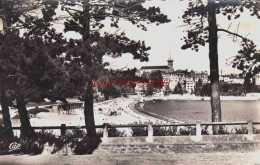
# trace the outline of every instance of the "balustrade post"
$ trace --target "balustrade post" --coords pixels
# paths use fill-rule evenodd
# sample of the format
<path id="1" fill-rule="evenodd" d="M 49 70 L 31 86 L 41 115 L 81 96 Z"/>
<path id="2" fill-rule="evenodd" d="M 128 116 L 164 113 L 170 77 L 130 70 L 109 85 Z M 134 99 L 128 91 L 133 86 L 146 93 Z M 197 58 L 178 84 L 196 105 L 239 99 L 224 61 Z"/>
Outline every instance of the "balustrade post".
<path id="1" fill-rule="evenodd" d="M 199 138 L 201 138 L 201 126 L 200 121 L 197 121 L 196 124 L 196 136 Z"/>
<path id="2" fill-rule="evenodd" d="M 200 141 L 202 137 L 201 134 L 201 125 L 200 121 L 197 121 L 196 124 L 196 136 L 192 136 L 191 138 L 195 141 Z"/>
<path id="3" fill-rule="evenodd" d="M 248 132 L 248 138 L 249 140 L 253 140 L 253 125 L 252 121 L 248 121 L 248 126 L 247 124 Z"/>
<path id="4" fill-rule="evenodd" d="M 146 138 L 146 142 L 153 142 L 153 128 L 151 124 L 148 124 L 148 137 Z"/>
<path id="5" fill-rule="evenodd" d="M 104 124 L 103 137 L 103 139 L 107 139 L 108 137 L 108 125 L 106 124 Z"/>

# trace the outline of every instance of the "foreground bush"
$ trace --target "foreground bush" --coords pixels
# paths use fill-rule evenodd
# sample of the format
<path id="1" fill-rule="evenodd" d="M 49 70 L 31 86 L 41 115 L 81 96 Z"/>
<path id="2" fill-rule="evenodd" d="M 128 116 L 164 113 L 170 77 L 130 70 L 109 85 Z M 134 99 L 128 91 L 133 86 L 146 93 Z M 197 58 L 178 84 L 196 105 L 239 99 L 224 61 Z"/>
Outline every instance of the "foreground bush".
<path id="1" fill-rule="evenodd" d="M 101 142 L 101 138 L 97 137 L 88 138 L 83 130 L 76 129 L 64 135 L 56 136 L 50 132 L 48 132 L 45 130 L 36 133 L 36 136 L 33 138 L 17 138 L 19 137 L 11 138 L 0 138 L 0 154 L 12 154 L 14 153 L 19 154 L 29 154 L 33 155 L 40 154 L 42 153 L 44 149 L 44 145 L 48 144 L 49 146 L 53 146 L 53 150 L 51 152 L 52 154 L 56 153 L 61 150 L 65 147 L 70 147 L 72 151 L 76 154 L 92 154 L 92 153 L 98 146 Z"/>
<path id="2" fill-rule="evenodd" d="M 208 128 L 208 126 L 203 126 L 201 132 L 202 135 L 209 135 Z"/>
<path id="3" fill-rule="evenodd" d="M 171 126 L 173 127 L 153 127 L 153 135 L 156 136 L 176 136 L 177 134 L 177 127 Z"/>
<path id="4" fill-rule="evenodd" d="M 108 129 L 108 136 L 111 137 L 124 137 L 125 135 L 125 131 L 120 131 L 117 129 L 113 127 L 109 128 Z"/>
<path id="5" fill-rule="evenodd" d="M 108 128 L 108 137 L 125 137 L 126 135 L 125 131 L 120 131 L 117 129 L 113 127 L 109 127 L 111 128 Z M 103 130 L 99 130 L 98 132 L 97 130 L 97 136 L 101 138 L 103 137 Z"/>
<path id="6" fill-rule="evenodd" d="M 0 123 L 0 138 L 3 138 L 4 134 L 4 129 L 2 125 Z"/>
<path id="7" fill-rule="evenodd" d="M 235 128 L 235 134 L 248 134 L 248 128 L 245 126 L 240 127 L 242 128 Z M 260 134 L 260 129 L 258 129 L 254 127 L 253 128 L 253 134 Z"/>
<path id="8" fill-rule="evenodd" d="M 248 130 L 247 127 L 243 126 L 240 128 L 235 128 L 235 134 L 248 134 Z"/>
<path id="9" fill-rule="evenodd" d="M 14 153 L 19 153 L 35 155 L 37 154 L 41 154 L 44 148 L 44 142 L 38 139 L 20 139 L 16 137 L 14 138 L 5 138 L 0 140 L 0 148 L 1 154 Z"/>
<path id="10" fill-rule="evenodd" d="M 188 126 L 190 127 L 180 128 L 179 131 L 179 135 L 196 135 L 196 128 L 194 127 Z"/>
<path id="11" fill-rule="evenodd" d="M 146 127 L 131 127 L 132 132 L 132 136 L 134 137 L 143 136 L 148 136 L 148 128 Z"/>
<path id="12" fill-rule="evenodd" d="M 98 147 L 101 142 L 101 139 L 98 137 L 94 137 L 92 138 L 84 138 L 80 140 L 77 139 L 76 142 L 72 143 L 74 144 L 70 146 L 73 148 L 74 148 L 74 153 L 79 155 L 88 154 L 92 154 L 94 150 Z"/>

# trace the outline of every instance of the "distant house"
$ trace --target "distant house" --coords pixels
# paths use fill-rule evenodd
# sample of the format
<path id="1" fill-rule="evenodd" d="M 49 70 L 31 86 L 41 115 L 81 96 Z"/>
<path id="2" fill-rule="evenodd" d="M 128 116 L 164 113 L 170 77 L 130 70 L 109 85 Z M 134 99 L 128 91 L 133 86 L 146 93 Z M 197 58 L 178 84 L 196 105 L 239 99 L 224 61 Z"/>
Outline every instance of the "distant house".
<path id="1" fill-rule="evenodd" d="M 205 84 L 209 83 L 209 79 L 208 78 L 209 76 L 207 71 L 204 71 L 200 72 L 194 72 L 193 78 L 194 76 L 194 81 L 197 82 L 199 81 L 199 78 L 201 80 L 203 84 Z"/>
<path id="2" fill-rule="evenodd" d="M 185 83 L 185 88 L 188 93 L 193 93 L 195 89 L 195 82 L 192 80 L 187 80 Z"/>
<path id="3" fill-rule="evenodd" d="M 79 103 L 81 101 L 79 99 L 75 98 L 66 98 L 66 101 L 69 103 Z"/>
<path id="4" fill-rule="evenodd" d="M 244 77 L 238 76 L 240 75 L 232 74 L 230 75 L 220 75 L 219 80 L 221 82 L 223 82 L 229 84 L 244 84 Z"/>
<path id="5" fill-rule="evenodd" d="M 178 82 L 178 76 L 177 78 L 175 74 L 174 75 L 173 61 L 175 61 L 170 58 L 172 57 L 169 57 L 168 61 L 167 59 L 168 65 L 154 66 L 142 66 L 138 72 L 137 71 L 137 76 L 141 76 L 145 75 L 147 78 L 153 72 L 157 71 L 161 71 L 162 75 L 162 76 L 164 79 L 168 79 L 170 80 L 169 87 L 170 89 L 174 89 L 176 85 Z M 135 89 L 139 91 L 143 89 L 140 88 L 137 88 Z"/>
<path id="6" fill-rule="evenodd" d="M 260 73 L 258 73 L 255 77 L 255 85 L 260 86 Z"/>

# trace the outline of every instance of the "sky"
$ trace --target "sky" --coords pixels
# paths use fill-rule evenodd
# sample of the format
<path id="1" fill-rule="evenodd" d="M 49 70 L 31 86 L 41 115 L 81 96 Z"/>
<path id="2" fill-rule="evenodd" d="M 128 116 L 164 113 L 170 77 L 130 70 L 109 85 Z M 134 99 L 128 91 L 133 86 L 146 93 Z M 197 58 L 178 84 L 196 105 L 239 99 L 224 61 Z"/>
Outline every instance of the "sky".
<path id="1" fill-rule="evenodd" d="M 187 27 L 178 27 L 184 25 L 183 21 L 181 17 L 188 4 L 187 0 L 182 1 L 178 0 L 150 0 L 144 6 L 156 6 L 160 7 L 161 11 L 171 19 L 171 23 L 161 24 L 159 26 L 148 24 L 148 31 L 143 31 L 137 28 L 130 23 L 122 22 L 122 28 L 128 36 L 132 39 L 145 41 L 146 45 L 151 47 L 149 58 L 149 62 L 140 62 L 137 60 L 133 60 L 131 55 L 127 54 L 118 59 L 110 60 L 112 59 L 106 58 L 111 62 L 112 68 L 120 68 L 127 67 L 131 68 L 135 67 L 140 68 L 141 66 L 154 65 L 167 65 L 167 61 L 169 54 L 174 61 L 174 69 L 185 69 L 199 71 L 209 71 L 208 44 L 204 47 L 200 47 L 199 52 L 192 51 L 188 49 L 183 51 L 181 47 L 184 43 L 184 41 L 180 39 L 188 33 L 183 32 Z M 219 66 L 223 74 L 237 73 L 241 72 L 228 65 L 226 60 L 235 55 L 239 49 L 239 42 L 234 42 L 232 37 L 223 33 L 219 33 Z M 244 12 L 239 20 L 239 21 L 233 21 L 230 29 L 234 33 L 240 21 L 238 32 L 243 36 L 249 35 L 247 37 L 251 39 L 258 45 L 260 45 L 260 20 L 258 20 L 254 17 L 251 17 L 248 13 Z M 219 26 L 227 29 L 231 22 L 226 17 L 220 16 L 216 19 Z"/>
<path id="2" fill-rule="evenodd" d="M 161 24 L 157 26 L 154 24 L 147 25 L 148 31 L 143 31 L 130 23 L 125 21 L 120 21 L 119 25 L 122 31 L 124 31 L 129 38 L 135 40 L 141 40 L 145 41 L 146 45 L 152 47 L 149 51 L 149 62 L 142 62 L 133 59 L 131 54 L 125 54 L 119 58 L 113 59 L 110 57 L 104 57 L 104 61 L 111 63 L 110 68 L 116 69 L 127 68 L 140 68 L 141 66 L 156 65 L 167 65 L 167 60 L 170 56 L 174 61 L 174 69 L 185 69 L 199 71 L 209 71 L 208 44 L 204 47 L 200 47 L 199 52 L 196 52 L 189 49 L 183 51 L 181 47 L 184 43 L 184 41 L 180 39 L 188 34 L 184 32 L 186 28 L 181 17 L 188 4 L 188 0 L 149 0 L 143 5 L 146 7 L 155 6 L 160 8 L 162 13 L 168 16 L 171 21 L 170 23 Z M 219 16 L 217 18 L 217 23 L 219 27 L 227 29 L 231 22 L 232 24 L 229 30 L 235 32 L 239 23 L 238 31 L 242 36 L 246 36 L 254 41 L 258 48 L 260 47 L 260 20 L 253 17 L 247 12 L 243 12 L 238 20 L 228 21 L 227 17 Z M 234 42 L 233 37 L 223 33 L 219 33 L 219 67 L 223 74 L 237 73 L 241 72 L 227 64 L 227 59 L 235 55 L 239 49 L 239 42 Z M 80 36 L 72 31 L 65 34 L 66 38 L 80 38 Z M 62 24 L 55 24 L 54 26 L 58 32 L 62 32 L 64 28 Z M 116 30 L 106 25 L 104 31 L 113 32 Z M 60 8 L 56 10 L 61 15 L 66 13 L 61 11 Z M 104 24 L 109 25 L 109 21 L 105 21 Z"/>

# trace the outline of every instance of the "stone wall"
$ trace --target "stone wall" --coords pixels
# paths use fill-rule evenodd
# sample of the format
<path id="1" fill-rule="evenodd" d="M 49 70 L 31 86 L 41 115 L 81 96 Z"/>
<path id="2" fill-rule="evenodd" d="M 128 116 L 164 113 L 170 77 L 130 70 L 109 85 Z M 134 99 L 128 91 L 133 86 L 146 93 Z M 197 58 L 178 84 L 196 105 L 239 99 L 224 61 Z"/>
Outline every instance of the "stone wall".
<path id="1" fill-rule="evenodd" d="M 198 153 L 221 152 L 231 152 L 235 151 L 244 152 L 248 152 L 255 151 L 260 149 L 260 135 L 254 135 L 253 139 L 246 136 L 248 135 L 215 135 L 217 136 L 210 135 L 202 136 L 201 140 L 197 141 L 193 136 L 188 136 L 166 137 L 153 137 L 153 143 L 146 142 L 146 137 L 119 137 L 103 139 L 102 142 L 98 148 L 94 153 L 99 154 L 156 154 L 160 153 L 163 154 L 186 153 Z"/>

